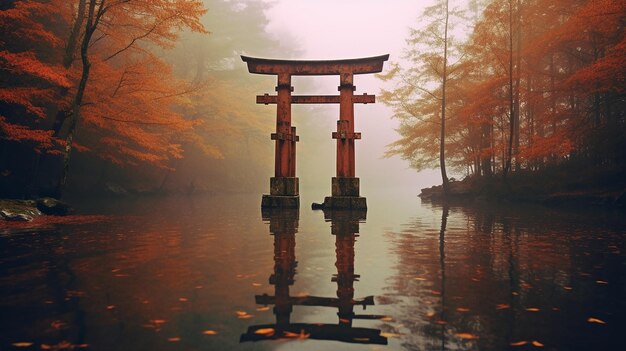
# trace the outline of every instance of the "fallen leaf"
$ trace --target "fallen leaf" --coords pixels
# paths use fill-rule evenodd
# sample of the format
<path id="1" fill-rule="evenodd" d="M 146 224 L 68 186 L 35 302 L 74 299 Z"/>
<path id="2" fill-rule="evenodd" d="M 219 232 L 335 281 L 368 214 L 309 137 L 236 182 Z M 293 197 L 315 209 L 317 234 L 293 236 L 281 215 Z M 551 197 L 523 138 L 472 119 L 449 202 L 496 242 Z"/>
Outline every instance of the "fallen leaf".
<path id="1" fill-rule="evenodd" d="M 402 336 L 402 334 L 386 332 L 381 332 L 380 335 L 384 337 L 389 337 L 387 338 Z"/>
<path id="2" fill-rule="evenodd" d="M 526 311 L 533 312 L 537 312 L 541 310 L 538 308 L 530 307 L 532 308 L 526 308 Z"/>
<path id="3" fill-rule="evenodd" d="M 587 322 L 591 323 L 606 324 L 606 322 L 602 320 L 592 317 L 591 317 L 587 319 Z"/>
<path id="4" fill-rule="evenodd" d="M 532 340 L 532 345 L 538 347 L 542 347 L 545 345 L 543 344 L 538 341 L 534 340 L 533 342 Z"/>
<path id="5" fill-rule="evenodd" d="M 256 334 L 270 336 L 274 335 L 275 331 L 273 328 L 259 328 L 261 329 L 257 329 L 254 333 Z"/>
<path id="6" fill-rule="evenodd" d="M 421 281 L 425 281 L 428 279 L 420 277 L 416 277 L 416 278 L 413 279 L 416 280 Z"/>
<path id="7" fill-rule="evenodd" d="M 236 314 L 239 316 L 247 315 L 248 313 L 244 311 L 236 311 Z"/>
<path id="8" fill-rule="evenodd" d="M 218 334 L 217 331 L 213 330 L 204 330 L 202 333 L 205 335 L 214 335 Z"/>
<path id="9" fill-rule="evenodd" d="M 162 324 L 166 323 L 166 320 L 158 319 L 154 320 L 150 320 L 151 323 L 155 324 L 159 325 L 157 324 Z"/>
<path id="10" fill-rule="evenodd" d="M 294 338 L 302 340 L 310 337 L 310 334 L 305 333 L 304 329 L 299 332 L 301 333 L 284 332 L 283 335 L 284 337 L 289 338 Z"/>
<path id="11" fill-rule="evenodd" d="M 519 341 L 517 342 L 512 342 L 511 341 L 510 346 L 522 346 L 528 344 L 528 341 Z"/>
<path id="12" fill-rule="evenodd" d="M 181 302 L 187 302 L 188 300 L 188 299 L 184 297 L 180 297 L 178 300 Z"/>
<path id="13" fill-rule="evenodd" d="M 271 308 L 266 306 L 264 307 L 257 307 L 256 310 L 259 311 L 263 312 L 265 311 L 269 311 L 270 309 Z"/>
<path id="14" fill-rule="evenodd" d="M 181 340 L 180 337 L 172 337 L 167 339 L 169 340 L 167 341 L 173 342 L 177 342 Z"/>
<path id="15" fill-rule="evenodd" d="M 506 304 L 498 304 L 496 307 L 497 310 L 506 309 L 510 308 L 510 305 Z"/>
<path id="16" fill-rule="evenodd" d="M 202 285 L 199 285 L 195 286 L 195 289 L 201 289 L 204 287 Z"/>
<path id="17" fill-rule="evenodd" d="M 34 344 L 31 342 L 16 342 L 11 344 L 13 345 L 11 346 L 20 347 L 29 347 Z"/>
<path id="18" fill-rule="evenodd" d="M 461 338 L 463 339 L 470 340 L 478 339 L 479 337 L 473 334 L 469 333 L 457 333 L 456 335 Z"/>
<path id="19" fill-rule="evenodd" d="M 471 310 L 468 308 L 460 307 L 455 310 L 462 313 L 468 312 Z"/>

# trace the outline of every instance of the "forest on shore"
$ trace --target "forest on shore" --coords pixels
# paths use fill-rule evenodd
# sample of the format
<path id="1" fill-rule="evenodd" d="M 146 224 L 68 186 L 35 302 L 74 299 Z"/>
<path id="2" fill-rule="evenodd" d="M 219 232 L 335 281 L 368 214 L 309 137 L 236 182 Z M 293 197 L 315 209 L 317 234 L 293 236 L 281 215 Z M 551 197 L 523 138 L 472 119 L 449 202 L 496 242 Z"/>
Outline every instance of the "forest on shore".
<path id="1" fill-rule="evenodd" d="M 271 144 L 267 142 L 267 126 L 274 124 L 272 111 L 240 102 L 254 100 L 254 95 L 266 87 L 249 81 L 245 70 L 235 70 L 241 48 L 269 56 L 278 51 L 291 52 L 265 33 L 266 18 L 263 12 L 268 5 L 261 2 L 240 3 L 217 0 L 167 0 L 145 1 L 81 0 L 10 0 L 0 3 L 0 194 L 0 198 L 27 198 L 70 195 L 182 193 L 252 191 L 265 185 L 266 177 L 249 177 L 249 172 L 265 174 L 271 160 Z"/>
<path id="2" fill-rule="evenodd" d="M 243 49 L 269 57 L 294 52 L 265 33 L 267 3 L 198 0 L 117 1 L 111 0 L 7 0 L 0 5 L 0 198 L 60 197 L 66 194 L 136 194 L 255 191 L 265 187 L 273 157 L 267 133 L 274 125 L 273 111 L 240 102 L 268 89 L 261 79 L 251 83 L 245 70 L 233 70 Z M 530 194 L 596 192 L 622 198 L 626 187 L 626 81 L 624 24 L 626 20 L 626 2 L 607 0 L 477 0 L 462 2 L 439 0 L 425 10 L 407 39 L 407 55 L 378 76 L 386 85 L 379 95 L 400 121 L 399 138 L 386 153 L 404 158 L 417 170 L 441 168 L 442 188 L 431 189 L 430 193 L 473 194 L 512 192 Z M 465 182 L 450 181 L 449 173 Z"/>
<path id="3" fill-rule="evenodd" d="M 425 10 L 421 18 L 425 25 L 413 30 L 408 40 L 406 63 L 397 65 L 380 78 L 397 82 L 392 88 L 383 92 L 383 100 L 394 108 L 396 118 L 401 120 L 400 139 L 389 147 L 388 155 L 400 155 L 418 170 L 439 167 L 442 171 L 442 186 L 423 190 L 423 197 L 450 195 L 471 196 L 512 195 L 517 199 L 547 199 L 561 193 L 569 197 L 603 202 L 620 201 L 625 203 L 626 177 L 626 40 L 623 32 L 626 19 L 626 2 L 606 0 L 502 0 L 471 2 L 468 8 L 451 7 L 453 1 L 443 0 Z M 446 167 L 466 177 L 465 182 L 449 182 Z"/>

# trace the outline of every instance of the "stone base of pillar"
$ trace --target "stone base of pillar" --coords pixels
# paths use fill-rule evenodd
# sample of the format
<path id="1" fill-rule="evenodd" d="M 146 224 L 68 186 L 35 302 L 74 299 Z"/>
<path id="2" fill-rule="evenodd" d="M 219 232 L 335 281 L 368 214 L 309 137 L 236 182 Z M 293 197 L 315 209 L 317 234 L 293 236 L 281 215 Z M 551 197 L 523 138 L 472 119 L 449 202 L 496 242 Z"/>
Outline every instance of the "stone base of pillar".
<path id="1" fill-rule="evenodd" d="M 331 192 L 332 196 L 325 198 L 323 206 L 324 209 L 358 210 L 367 210 L 366 197 L 360 197 L 360 190 L 359 192 L 360 183 L 359 178 L 353 177 L 333 177 L 331 183 Z"/>
<path id="2" fill-rule="evenodd" d="M 359 191 L 360 183 L 359 178 L 353 177 L 333 177 L 331 181 L 331 195 L 334 197 L 359 197 Z"/>
<path id="3" fill-rule="evenodd" d="M 263 195 L 262 198 L 261 208 L 285 208 L 294 209 L 299 208 L 299 196 L 285 196 L 267 195 Z"/>
<path id="4" fill-rule="evenodd" d="M 367 208 L 366 201 L 366 197 L 350 196 L 331 196 L 329 197 L 325 197 L 323 208 L 326 209 L 366 210 Z"/>
<path id="5" fill-rule="evenodd" d="M 299 179 L 296 177 L 270 177 L 270 195 L 263 195 L 262 199 L 261 208 L 299 208 Z"/>
<path id="6" fill-rule="evenodd" d="M 299 196 L 299 179 L 296 177 L 270 177 L 270 195 L 275 196 Z"/>

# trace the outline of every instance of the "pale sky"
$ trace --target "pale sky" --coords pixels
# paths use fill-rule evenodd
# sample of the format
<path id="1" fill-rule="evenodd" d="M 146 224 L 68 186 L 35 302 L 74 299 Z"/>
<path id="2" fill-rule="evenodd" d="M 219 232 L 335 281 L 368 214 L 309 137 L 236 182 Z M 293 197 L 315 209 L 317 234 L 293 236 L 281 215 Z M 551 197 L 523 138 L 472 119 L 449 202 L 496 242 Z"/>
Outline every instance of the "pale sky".
<path id="1" fill-rule="evenodd" d="M 278 0 L 268 2 L 273 5 L 266 13 L 269 23 L 265 30 L 275 38 L 283 42 L 293 42 L 299 45 L 298 57 L 291 57 L 278 53 L 272 58 L 311 59 L 331 59 L 363 57 L 390 54 L 390 61 L 400 61 L 410 27 L 414 25 L 424 6 L 431 2 L 411 0 Z M 356 158 L 356 176 L 361 178 L 362 187 L 372 184 L 379 186 L 384 184 L 410 186 L 419 194 L 419 188 L 440 183 L 439 171 L 426 171 L 419 174 L 414 170 L 408 168 L 408 162 L 396 158 L 382 159 L 386 145 L 396 140 L 398 136 L 394 130 L 399 123 L 392 119 L 392 110 L 379 102 L 374 105 L 356 105 L 355 116 L 356 131 L 363 132 L 363 140 L 357 141 Z M 293 83 L 295 90 L 294 94 L 337 94 L 338 77 L 295 77 Z M 338 106 L 303 107 L 293 106 L 294 124 L 298 124 L 298 108 L 313 108 L 316 113 L 326 116 L 320 124 L 326 134 L 335 129 L 338 112 Z M 356 94 L 378 94 L 383 82 L 371 75 L 355 76 Z M 299 83 L 302 79 L 316 82 L 312 89 L 304 91 Z M 299 176 L 304 177 L 302 168 L 306 168 L 305 155 L 299 154 Z M 334 173 L 334 155 L 325 173 Z M 388 61 L 384 70 L 389 68 Z M 301 143 L 306 141 L 301 136 Z"/>

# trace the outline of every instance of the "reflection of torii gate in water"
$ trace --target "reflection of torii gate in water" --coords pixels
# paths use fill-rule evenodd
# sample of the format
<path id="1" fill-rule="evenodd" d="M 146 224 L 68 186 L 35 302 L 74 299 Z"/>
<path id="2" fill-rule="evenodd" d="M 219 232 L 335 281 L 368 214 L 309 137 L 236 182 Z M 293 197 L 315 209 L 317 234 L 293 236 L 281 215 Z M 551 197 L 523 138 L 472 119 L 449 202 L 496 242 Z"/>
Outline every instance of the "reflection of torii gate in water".
<path id="1" fill-rule="evenodd" d="M 387 316 L 367 314 L 354 314 L 354 307 L 360 305 L 364 307 L 374 305 L 374 299 L 372 295 L 361 299 L 354 299 L 354 283 L 360 276 L 354 273 L 354 263 L 355 257 L 354 244 L 359 231 L 359 223 L 365 219 L 365 211 L 324 211 L 326 220 L 331 222 L 331 232 L 335 237 L 336 267 L 338 272 L 331 280 L 337 283 L 337 297 L 297 296 L 290 296 L 290 286 L 294 284 L 297 264 L 295 253 L 296 235 L 298 224 L 298 211 L 294 209 L 290 210 L 275 210 L 270 209 L 262 211 L 264 220 L 269 220 L 270 230 L 274 237 L 274 271 L 269 280 L 270 285 L 274 285 L 274 296 L 266 294 L 255 296 L 256 303 L 263 305 L 274 305 L 273 311 L 276 319 L 276 324 L 251 325 L 245 333 L 241 335 L 240 342 L 268 340 L 277 340 L 303 337 L 320 340 L 329 340 L 365 344 L 387 344 L 387 339 L 379 329 L 352 326 L 354 320 L 371 320 L 382 319 Z M 291 315 L 294 306 L 309 306 L 337 308 L 338 323 L 291 323 Z"/>
<path id="2" fill-rule="evenodd" d="M 296 156 L 296 143 L 299 139 L 296 133 L 296 128 L 291 125 L 291 104 L 340 104 L 340 114 L 336 132 L 332 132 L 332 137 L 337 140 L 336 177 L 332 178 L 331 197 L 325 197 L 324 208 L 366 209 L 366 199 L 359 194 L 359 178 L 355 178 L 355 154 L 354 141 L 361 138 L 361 134 L 354 131 L 354 103 L 375 103 L 375 96 L 364 94 L 360 96 L 354 94 L 353 75 L 377 73 L 382 71 L 384 61 L 388 60 L 389 55 L 353 59 L 312 61 L 300 60 L 280 60 L 256 58 L 242 56 L 242 60 L 246 62 L 250 73 L 276 75 L 278 83 L 276 87 L 277 95 L 268 94 L 257 96 L 257 103 L 277 105 L 276 133 L 271 134 L 272 140 L 276 140 L 275 155 L 275 174 L 270 180 L 270 194 L 263 196 L 262 207 L 299 208 L 299 192 L 298 179 L 295 174 Z M 340 75 L 339 95 L 308 95 L 292 96 L 291 76 Z"/>

